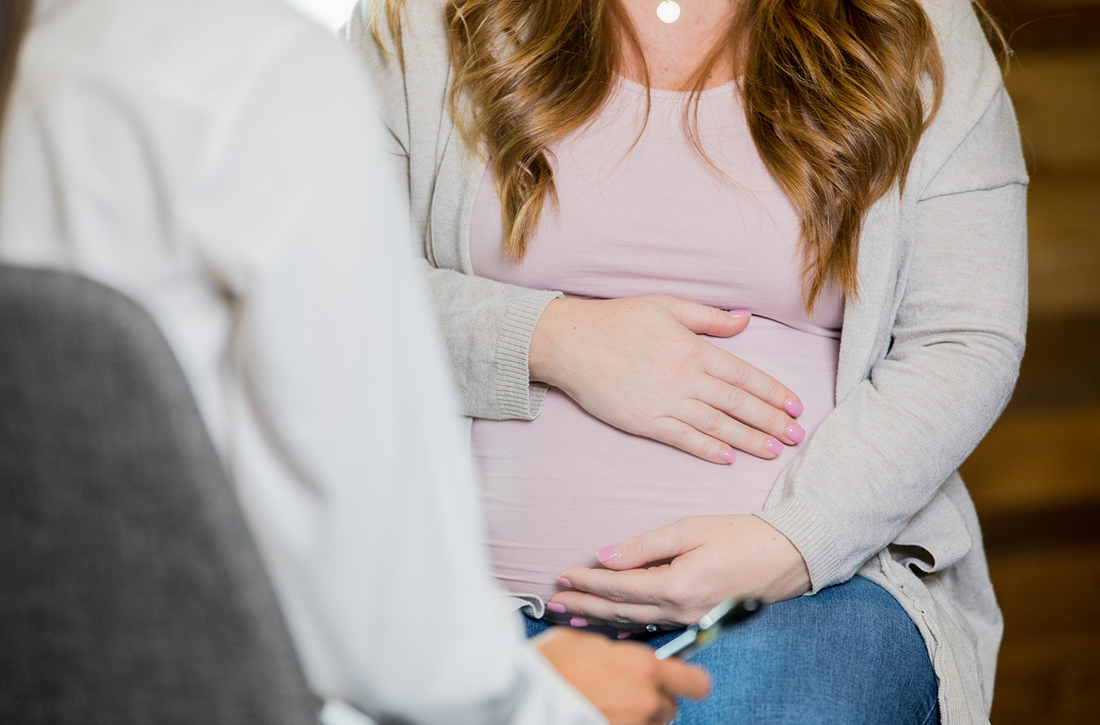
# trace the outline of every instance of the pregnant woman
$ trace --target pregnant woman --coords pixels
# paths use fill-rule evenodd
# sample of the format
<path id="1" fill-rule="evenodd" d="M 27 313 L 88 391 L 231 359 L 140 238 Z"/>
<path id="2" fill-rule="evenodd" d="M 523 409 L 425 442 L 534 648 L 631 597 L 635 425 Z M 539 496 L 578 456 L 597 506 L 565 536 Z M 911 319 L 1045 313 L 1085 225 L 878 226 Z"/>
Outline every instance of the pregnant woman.
<path id="1" fill-rule="evenodd" d="M 678 16 L 658 0 L 397 0 L 361 5 L 346 32 L 368 61 L 381 90 L 381 110 L 404 168 L 427 273 L 463 400 L 483 481 L 488 539 L 499 581 L 524 601 L 532 634 L 555 622 L 636 630 L 687 624 L 729 596 L 757 596 L 775 604 L 700 659 L 714 677 L 714 696 L 682 710 L 681 722 L 987 723 L 1001 622 L 987 574 L 974 507 L 956 472 L 1009 400 L 1022 353 L 1026 303 L 1025 176 L 1014 115 L 977 16 L 966 0 L 692 0 Z"/>

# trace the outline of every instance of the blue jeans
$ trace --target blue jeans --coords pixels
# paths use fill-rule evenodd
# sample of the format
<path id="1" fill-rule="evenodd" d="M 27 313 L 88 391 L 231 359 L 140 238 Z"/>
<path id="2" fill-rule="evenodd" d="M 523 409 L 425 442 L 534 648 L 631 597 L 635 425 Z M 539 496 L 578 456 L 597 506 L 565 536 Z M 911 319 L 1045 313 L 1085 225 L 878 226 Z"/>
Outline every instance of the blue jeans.
<path id="1" fill-rule="evenodd" d="M 735 723 L 778 725 L 937 725 L 939 721 L 936 679 L 923 641 L 915 625 L 894 598 L 869 580 L 858 577 L 813 595 L 773 604 L 688 660 L 708 670 L 712 679 L 712 695 L 702 702 L 682 702 L 676 725 L 729 725 Z M 529 638 L 552 626 L 544 621 L 526 619 Z M 645 642 L 656 648 L 676 636 L 676 632 L 658 634 Z"/>

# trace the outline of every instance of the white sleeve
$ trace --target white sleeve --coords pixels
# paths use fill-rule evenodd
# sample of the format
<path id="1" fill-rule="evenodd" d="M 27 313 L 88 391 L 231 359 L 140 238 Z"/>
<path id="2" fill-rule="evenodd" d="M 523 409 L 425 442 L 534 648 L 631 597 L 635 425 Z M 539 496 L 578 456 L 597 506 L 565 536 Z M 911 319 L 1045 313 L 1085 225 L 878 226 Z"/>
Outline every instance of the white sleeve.
<path id="1" fill-rule="evenodd" d="M 232 393 L 230 467 L 280 597 L 310 682 L 320 695 L 343 698 L 378 720 L 445 725 L 496 723 L 601 723 L 605 720 L 524 641 L 517 621 L 501 605 L 487 572 L 475 486 L 460 431 L 456 405 L 420 276 L 413 270 L 406 213 L 392 188 L 367 87 L 358 65 L 335 42 L 318 33 L 293 40 L 268 60 L 227 122 L 222 155 L 197 186 L 204 190 L 194 209 L 196 245 L 239 309 L 232 361 L 241 387 Z"/>

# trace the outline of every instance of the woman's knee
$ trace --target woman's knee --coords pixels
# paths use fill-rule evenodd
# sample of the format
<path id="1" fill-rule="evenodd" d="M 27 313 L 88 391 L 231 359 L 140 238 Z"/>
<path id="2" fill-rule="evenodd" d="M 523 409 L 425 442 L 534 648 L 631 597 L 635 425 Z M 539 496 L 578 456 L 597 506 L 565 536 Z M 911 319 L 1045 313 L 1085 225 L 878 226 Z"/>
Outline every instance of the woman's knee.
<path id="1" fill-rule="evenodd" d="M 723 640 L 700 653 L 698 661 L 711 672 L 714 683 L 712 698 L 702 703 L 685 706 L 679 723 L 696 725 L 737 722 L 772 723 L 877 723 L 926 725 L 929 712 L 935 710 L 936 682 L 923 640 L 904 610 L 888 593 L 865 579 L 858 578 L 818 594 L 772 605 Z"/>

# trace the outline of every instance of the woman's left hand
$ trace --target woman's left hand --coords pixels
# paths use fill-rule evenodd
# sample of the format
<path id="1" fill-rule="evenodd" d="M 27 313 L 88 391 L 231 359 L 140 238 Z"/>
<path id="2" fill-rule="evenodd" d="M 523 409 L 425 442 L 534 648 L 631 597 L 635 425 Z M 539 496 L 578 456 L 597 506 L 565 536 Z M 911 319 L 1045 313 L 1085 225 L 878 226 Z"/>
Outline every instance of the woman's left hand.
<path id="1" fill-rule="evenodd" d="M 592 624 L 603 623 L 618 625 L 658 624 L 683 626 L 696 623 L 712 608 L 727 598 L 756 598 L 769 603 L 797 597 L 810 589 L 809 574 L 801 554 L 788 539 L 763 520 L 753 515 L 692 516 L 602 549 L 597 554 L 606 569 L 570 568 L 561 574 L 572 589 L 553 596 L 551 611 L 561 609 Z"/>

